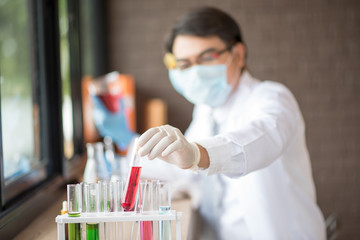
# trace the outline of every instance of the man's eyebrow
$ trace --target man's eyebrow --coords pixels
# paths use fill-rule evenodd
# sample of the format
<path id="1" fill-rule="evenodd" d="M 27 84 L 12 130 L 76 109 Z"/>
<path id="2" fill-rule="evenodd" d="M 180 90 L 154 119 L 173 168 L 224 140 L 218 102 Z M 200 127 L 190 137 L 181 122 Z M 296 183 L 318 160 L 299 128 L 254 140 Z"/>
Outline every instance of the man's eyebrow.
<path id="1" fill-rule="evenodd" d="M 204 50 L 197 55 L 198 56 L 200 56 L 208 52 L 215 51 L 216 51 L 218 50 L 213 47 L 209 48 L 208 48 Z M 189 61 L 189 59 L 185 58 L 176 58 L 176 61 Z"/>
<path id="2" fill-rule="evenodd" d="M 200 56 L 208 52 L 217 51 L 218 51 L 218 50 L 212 47 L 212 48 L 205 49 L 205 50 L 201 52 L 198 56 Z"/>
<path id="3" fill-rule="evenodd" d="M 177 57 L 176 60 L 178 62 L 182 61 L 187 62 L 190 60 L 186 58 L 178 59 Z"/>

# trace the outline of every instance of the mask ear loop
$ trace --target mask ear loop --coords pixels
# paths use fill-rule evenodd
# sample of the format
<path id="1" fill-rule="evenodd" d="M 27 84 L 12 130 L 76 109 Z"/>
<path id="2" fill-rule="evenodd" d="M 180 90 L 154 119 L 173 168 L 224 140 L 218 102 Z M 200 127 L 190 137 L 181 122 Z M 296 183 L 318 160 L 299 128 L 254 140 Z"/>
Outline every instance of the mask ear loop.
<path id="1" fill-rule="evenodd" d="M 229 50 L 230 56 L 231 57 L 230 64 L 231 62 L 232 61 L 234 57 L 233 52 L 233 45 Z M 229 60 L 227 60 L 225 64 L 227 66 L 228 66 Z"/>
<path id="2" fill-rule="evenodd" d="M 224 64 L 227 66 L 228 69 L 229 64 L 234 60 L 234 53 L 233 51 L 234 45 L 232 45 L 231 49 L 229 49 L 231 60 L 230 58 L 230 63 L 229 62 L 229 60 L 226 60 L 228 61 Z M 240 78 L 242 74 L 244 68 L 239 70 L 239 74 L 238 74 L 237 78 Z M 233 89 L 237 86 L 232 86 L 233 90 L 235 90 Z M 230 85 L 229 82 L 228 84 Z"/>
<path id="3" fill-rule="evenodd" d="M 246 45 L 241 42 L 237 42 L 240 43 L 242 43 L 244 45 L 245 51 L 244 59 L 244 63 L 243 67 L 240 68 L 240 76 L 243 72 L 243 71 L 248 69 L 245 63 L 247 50 Z M 234 57 L 233 54 L 233 48 L 236 43 L 235 42 L 229 50 L 231 53 L 232 57 Z"/>

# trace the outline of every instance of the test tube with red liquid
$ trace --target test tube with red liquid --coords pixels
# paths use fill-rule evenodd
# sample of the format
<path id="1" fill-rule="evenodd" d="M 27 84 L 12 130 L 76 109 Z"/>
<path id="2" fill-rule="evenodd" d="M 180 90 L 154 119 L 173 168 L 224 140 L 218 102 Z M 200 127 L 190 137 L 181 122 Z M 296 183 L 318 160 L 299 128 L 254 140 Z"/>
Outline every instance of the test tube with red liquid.
<path id="1" fill-rule="evenodd" d="M 140 182 L 140 201 L 139 199 L 140 205 L 140 210 L 141 212 L 145 212 L 154 211 L 153 204 L 153 197 L 154 199 L 153 192 L 153 182 L 144 180 Z M 141 221 L 140 224 L 140 239 L 143 240 L 153 240 L 153 221 Z"/>
<path id="2" fill-rule="evenodd" d="M 130 162 L 130 164 L 129 173 L 122 198 L 121 205 L 123 207 L 124 211 L 132 211 L 134 210 L 135 202 L 138 190 L 139 183 L 142 166 L 142 159 L 136 154 L 135 153 L 135 149 Z M 137 141 L 135 139 L 135 147 Z"/>

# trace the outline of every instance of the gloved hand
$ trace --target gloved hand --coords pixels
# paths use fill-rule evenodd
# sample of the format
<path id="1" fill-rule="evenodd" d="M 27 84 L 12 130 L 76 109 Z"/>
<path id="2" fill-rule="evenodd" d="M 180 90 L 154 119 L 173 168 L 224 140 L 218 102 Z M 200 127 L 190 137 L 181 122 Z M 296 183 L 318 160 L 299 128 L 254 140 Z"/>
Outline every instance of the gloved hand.
<path id="1" fill-rule="evenodd" d="M 123 99 L 121 98 L 119 99 L 120 103 L 120 111 L 116 113 L 110 112 L 103 103 L 98 97 L 93 95 L 91 97 L 93 104 L 93 111 L 92 113 L 94 122 L 99 132 L 103 137 L 107 136 L 111 136 L 114 141 L 120 150 L 126 150 L 133 137 L 135 136 L 135 133 L 130 130 L 125 114 L 124 109 Z"/>
<path id="2" fill-rule="evenodd" d="M 200 160 L 200 151 L 198 147 L 195 143 L 187 141 L 179 129 L 168 125 L 158 127 L 152 128 L 148 130 L 143 134 L 139 137 L 137 144 L 137 151 L 140 156 L 144 156 L 148 155 L 148 159 L 158 158 L 167 162 L 175 165 L 183 169 L 187 169 L 192 167 L 195 162 L 196 166 Z"/>

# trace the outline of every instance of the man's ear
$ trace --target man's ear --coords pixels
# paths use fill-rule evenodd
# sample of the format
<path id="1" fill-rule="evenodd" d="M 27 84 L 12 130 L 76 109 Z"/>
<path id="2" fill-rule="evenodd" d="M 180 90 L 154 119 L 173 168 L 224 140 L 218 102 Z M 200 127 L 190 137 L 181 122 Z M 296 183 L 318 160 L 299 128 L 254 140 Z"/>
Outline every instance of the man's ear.
<path id="1" fill-rule="evenodd" d="M 233 46 L 232 50 L 234 58 L 236 61 L 237 65 L 241 68 L 242 68 L 246 65 L 245 64 L 246 48 L 245 45 L 239 42 Z"/>

